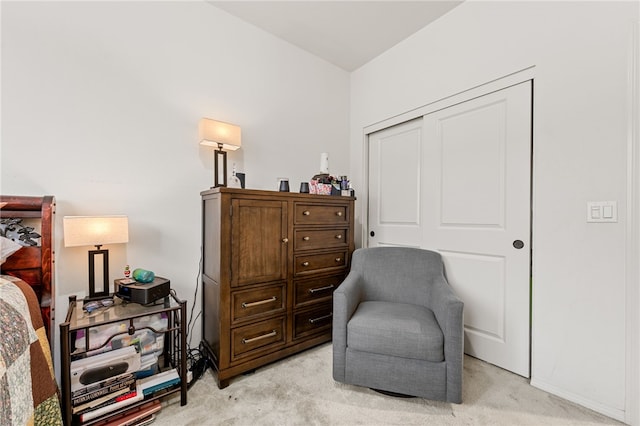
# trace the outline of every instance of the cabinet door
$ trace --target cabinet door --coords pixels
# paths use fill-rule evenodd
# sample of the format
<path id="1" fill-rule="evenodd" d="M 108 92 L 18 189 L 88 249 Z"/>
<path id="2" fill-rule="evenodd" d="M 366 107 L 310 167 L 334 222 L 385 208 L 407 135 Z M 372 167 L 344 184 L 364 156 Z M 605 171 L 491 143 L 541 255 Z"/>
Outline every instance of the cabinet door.
<path id="1" fill-rule="evenodd" d="M 240 286 L 286 279 L 288 237 L 287 232 L 287 203 L 282 201 L 271 201 L 240 199 L 233 199 L 232 203 L 231 224 L 231 253 L 232 257 L 231 286 Z"/>

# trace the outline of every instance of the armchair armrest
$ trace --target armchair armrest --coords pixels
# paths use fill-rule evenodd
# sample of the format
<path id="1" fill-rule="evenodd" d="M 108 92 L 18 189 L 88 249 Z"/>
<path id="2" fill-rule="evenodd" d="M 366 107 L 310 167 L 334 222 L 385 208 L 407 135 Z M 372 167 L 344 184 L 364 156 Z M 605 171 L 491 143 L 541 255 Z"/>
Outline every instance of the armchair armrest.
<path id="1" fill-rule="evenodd" d="M 434 313 L 444 335 L 444 357 L 447 364 L 447 400 L 453 402 L 461 402 L 462 398 L 462 369 L 455 366 L 463 366 L 464 338 L 464 327 L 463 312 L 464 304 L 457 296 L 444 277 L 438 277 L 433 282 L 429 299 L 430 308 Z"/>
<path id="2" fill-rule="evenodd" d="M 362 287 L 363 283 L 361 275 L 357 272 L 351 271 L 337 289 L 333 292 L 333 326 L 332 330 L 333 340 L 333 376 L 336 381 L 344 381 L 345 375 L 347 332 L 347 323 L 354 313 L 360 303 L 363 293 Z"/>

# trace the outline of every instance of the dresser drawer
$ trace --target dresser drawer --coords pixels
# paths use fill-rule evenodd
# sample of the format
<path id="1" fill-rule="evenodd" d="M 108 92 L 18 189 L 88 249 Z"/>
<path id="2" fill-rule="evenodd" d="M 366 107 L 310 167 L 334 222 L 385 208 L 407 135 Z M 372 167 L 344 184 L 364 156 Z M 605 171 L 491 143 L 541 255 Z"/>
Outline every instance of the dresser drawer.
<path id="1" fill-rule="evenodd" d="M 276 318 L 245 326 L 237 328 L 232 330 L 232 360 L 251 355 L 251 354 L 267 350 L 285 344 L 285 317 Z"/>
<path id="2" fill-rule="evenodd" d="M 294 256 L 295 263 L 294 268 L 294 276 L 302 276 L 307 274 L 323 272 L 337 272 L 346 269 L 347 261 L 347 250 L 342 250 L 340 251 L 334 251 L 326 253 L 312 254 L 303 254 Z"/>
<path id="3" fill-rule="evenodd" d="M 298 251 L 303 250 L 331 248 L 339 248 L 348 246 L 349 238 L 348 228 L 333 228 L 331 229 L 296 229 L 294 232 L 294 250 Z"/>
<path id="4" fill-rule="evenodd" d="M 294 313 L 294 339 L 305 337 L 314 334 L 330 331 L 332 327 L 332 304 L 325 304 L 317 308 L 300 312 Z"/>
<path id="5" fill-rule="evenodd" d="M 263 316 L 273 315 L 284 312 L 286 308 L 285 296 L 286 292 L 285 283 L 257 288 L 251 290 L 239 291 L 233 292 L 231 296 L 232 302 L 232 322 L 236 322 L 240 320 L 253 319 Z"/>
<path id="6" fill-rule="evenodd" d="M 344 205 L 318 204 L 312 204 L 296 203 L 295 207 L 294 222 L 296 224 L 343 224 L 347 225 L 349 223 L 348 206 Z"/>
<path id="7" fill-rule="evenodd" d="M 333 292 L 340 284 L 344 278 L 344 274 L 303 280 L 298 280 L 294 282 L 295 288 L 295 293 L 294 305 L 297 307 L 303 305 L 320 301 L 331 298 Z"/>

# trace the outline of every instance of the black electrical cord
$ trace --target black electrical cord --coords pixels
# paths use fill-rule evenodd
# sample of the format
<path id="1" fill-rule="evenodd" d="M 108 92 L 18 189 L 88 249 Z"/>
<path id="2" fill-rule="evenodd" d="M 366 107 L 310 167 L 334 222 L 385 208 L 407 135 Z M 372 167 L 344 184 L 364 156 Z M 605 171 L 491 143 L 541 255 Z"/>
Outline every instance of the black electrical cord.
<path id="1" fill-rule="evenodd" d="M 189 350 L 187 357 L 188 370 L 192 372 L 192 377 L 190 382 L 188 382 L 188 389 L 190 389 L 195 383 L 198 380 L 203 376 L 208 366 L 207 358 L 203 355 L 202 351 L 198 348 L 194 348 Z"/>
<path id="2" fill-rule="evenodd" d="M 195 324 L 195 320 L 200 316 L 201 310 L 195 318 L 193 316 L 197 298 L 198 290 L 200 282 L 200 278 L 203 264 L 203 248 L 201 245 L 200 250 L 200 255 L 198 271 L 196 278 L 196 283 L 194 292 L 193 303 L 189 317 L 189 320 L 187 326 L 187 336 L 188 346 L 191 347 L 191 341 L 189 340 L 192 335 L 193 328 Z"/>
<path id="3" fill-rule="evenodd" d="M 202 311 L 201 309 L 194 318 L 194 313 L 200 281 L 203 262 L 203 249 L 201 245 L 200 252 L 200 257 L 198 271 L 196 278 L 196 282 L 193 299 L 193 305 L 192 305 L 187 326 L 187 345 L 189 348 L 187 351 L 187 370 L 191 372 L 191 379 L 187 385 L 187 389 L 190 389 L 204 374 L 209 365 L 207 357 L 204 354 L 200 346 L 197 348 L 191 348 L 191 344 L 190 339 L 193 335 L 193 328 Z"/>

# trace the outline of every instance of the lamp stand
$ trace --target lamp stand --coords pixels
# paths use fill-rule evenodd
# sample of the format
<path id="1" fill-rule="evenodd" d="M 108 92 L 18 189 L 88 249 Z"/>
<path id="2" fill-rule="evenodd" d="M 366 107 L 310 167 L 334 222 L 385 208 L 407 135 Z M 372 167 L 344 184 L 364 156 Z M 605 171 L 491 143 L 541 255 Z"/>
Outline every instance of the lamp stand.
<path id="1" fill-rule="evenodd" d="M 109 277 L 108 254 L 108 250 L 104 249 L 100 249 L 101 245 L 96 245 L 96 250 L 91 250 L 88 252 L 89 262 L 89 296 L 84 299 L 85 301 L 105 299 L 111 297 L 109 290 Z M 96 291 L 95 269 L 96 257 L 99 257 L 102 256 L 103 264 L 103 284 L 102 291 Z"/>
<path id="2" fill-rule="evenodd" d="M 218 149 L 214 151 L 214 175 L 215 173 L 214 182 L 214 187 L 227 187 L 227 153 L 222 149 L 223 145 L 219 143 L 218 145 Z M 220 161 L 222 164 L 222 173 L 223 171 L 222 179 L 220 179 L 219 166 Z"/>

